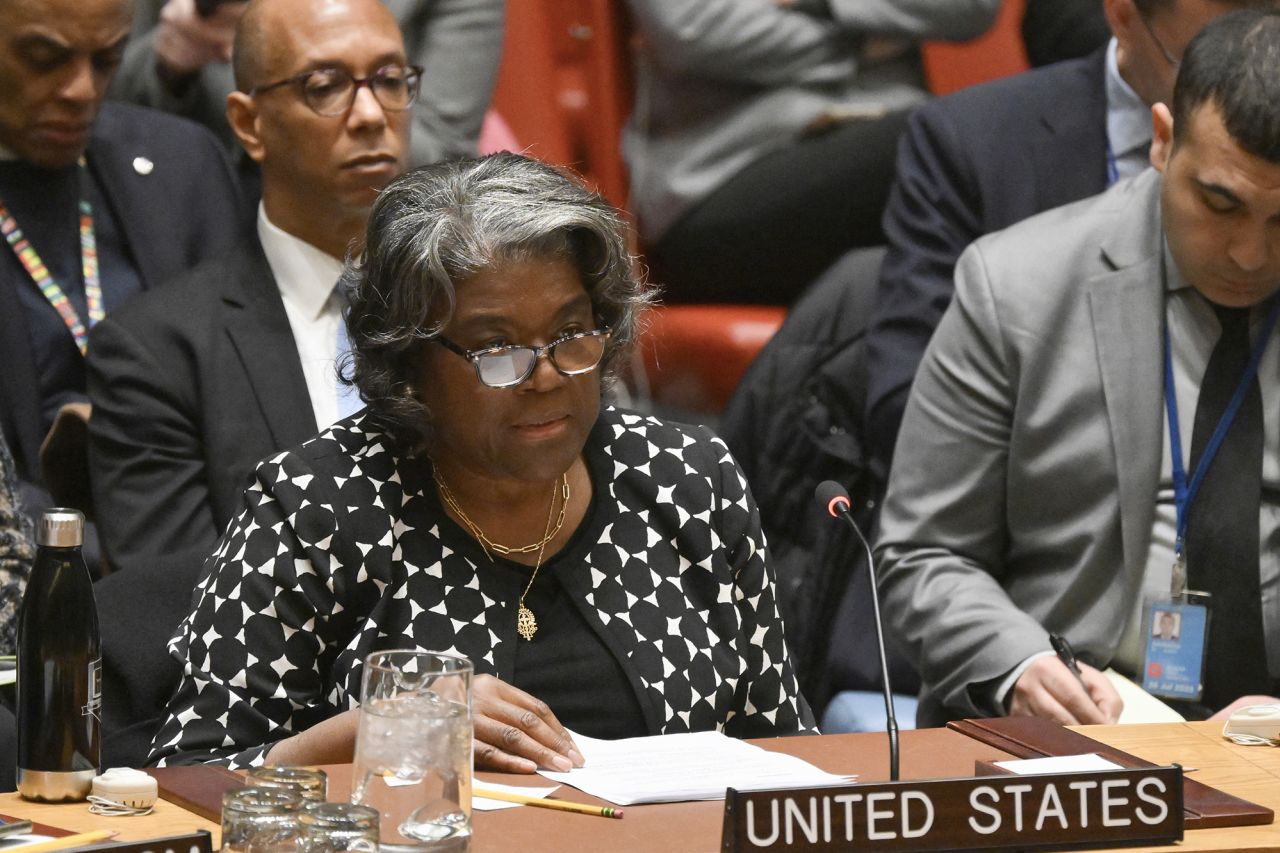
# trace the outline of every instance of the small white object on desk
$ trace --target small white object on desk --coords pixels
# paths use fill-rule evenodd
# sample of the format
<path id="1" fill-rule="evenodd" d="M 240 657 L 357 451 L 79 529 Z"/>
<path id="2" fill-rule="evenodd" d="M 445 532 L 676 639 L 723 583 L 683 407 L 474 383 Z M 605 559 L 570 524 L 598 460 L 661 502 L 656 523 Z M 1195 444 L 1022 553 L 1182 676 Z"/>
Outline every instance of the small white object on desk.
<path id="1" fill-rule="evenodd" d="M 1238 709 L 1231 715 L 1223 729 L 1223 736 L 1241 745 L 1280 745 L 1280 704 L 1260 704 L 1245 706 Z"/>
<path id="2" fill-rule="evenodd" d="M 130 768 L 112 768 L 93 778 L 89 799 L 92 804 L 91 809 L 94 813 L 115 816 L 140 815 L 150 813 L 158 798 L 158 786 L 155 778 L 142 771 Z"/>
<path id="3" fill-rule="evenodd" d="M 1125 769 L 1123 767 L 1095 753 L 1077 755 L 1045 757 L 1041 758 L 998 761 L 993 765 L 1017 775 L 1028 775 L 1085 772 L 1094 772 Z"/>

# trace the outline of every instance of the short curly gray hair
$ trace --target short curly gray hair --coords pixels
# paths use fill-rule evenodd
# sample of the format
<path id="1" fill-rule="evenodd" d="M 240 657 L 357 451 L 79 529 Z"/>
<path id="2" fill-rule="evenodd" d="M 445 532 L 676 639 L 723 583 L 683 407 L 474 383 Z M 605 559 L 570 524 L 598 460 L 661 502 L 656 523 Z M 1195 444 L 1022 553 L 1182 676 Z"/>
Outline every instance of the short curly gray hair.
<path id="1" fill-rule="evenodd" d="M 653 293 L 640 281 L 626 247 L 625 226 L 617 212 L 601 196 L 561 170 L 527 157 L 504 152 L 486 157 L 442 162 L 410 171 L 384 188 L 371 212 L 363 253 L 347 267 L 342 282 L 351 304 L 347 319 L 352 350 L 351 369 L 343 368 L 344 380 L 356 384 L 375 421 L 403 448 L 421 448 L 431 437 L 431 414 L 412 392 L 421 346 L 442 332 L 456 305 L 456 286 L 482 270 L 529 258 L 568 258 L 579 272 L 597 318 L 612 330 L 600 369 L 610 381 L 635 341 L 639 311 L 653 299 Z"/>

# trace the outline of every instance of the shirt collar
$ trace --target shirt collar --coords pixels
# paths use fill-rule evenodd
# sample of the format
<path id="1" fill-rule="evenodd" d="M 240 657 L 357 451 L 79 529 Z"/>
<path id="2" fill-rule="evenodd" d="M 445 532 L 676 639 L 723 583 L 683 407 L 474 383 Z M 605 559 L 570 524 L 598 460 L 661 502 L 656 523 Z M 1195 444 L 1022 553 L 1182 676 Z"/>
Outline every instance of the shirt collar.
<path id="1" fill-rule="evenodd" d="M 1112 155 L 1117 159 L 1151 143 L 1151 110 L 1123 78 L 1119 72 L 1117 58 L 1117 40 L 1113 37 L 1109 42 L 1106 55 L 1105 85 L 1107 108 L 1107 137 Z"/>
<path id="2" fill-rule="evenodd" d="M 1162 237 L 1162 264 L 1166 293 L 1172 293 L 1191 288 L 1190 283 L 1185 280 L 1180 271 L 1171 252 L 1167 237 Z"/>
<path id="3" fill-rule="evenodd" d="M 342 272 L 343 263 L 312 245 L 284 231 L 270 221 L 263 205 L 259 203 L 257 230 L 264 251 L 283 299 L 293 305 L 305 316 L 311 319 L 318 319 L 324 311 Z"/>

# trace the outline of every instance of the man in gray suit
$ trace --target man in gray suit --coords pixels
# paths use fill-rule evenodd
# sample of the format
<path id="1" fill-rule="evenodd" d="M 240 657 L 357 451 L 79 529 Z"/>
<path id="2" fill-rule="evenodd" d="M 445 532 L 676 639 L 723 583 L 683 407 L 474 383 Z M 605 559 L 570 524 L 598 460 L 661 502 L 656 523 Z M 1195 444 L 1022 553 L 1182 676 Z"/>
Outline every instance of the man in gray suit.
<path id="1" fill-rule="evenodd" d="M 1280 275 L 1280 13 L 1245 10 L 1220 17 L 1194 40 L 1183 59 L 1172 106 L 1153 107 L 1153 170 L 1117 185 L 1101 196 L 1045 213 L 979 240 L 960 258 L 955 297 L 925 356 L 904 417 L 878 543 L 885 610 L 918 664 L 923 682 L 921 725 L 949 717 L 1026 713 L 1070 723 L 1114 722 L 1122 707 L 1116 691 L 1099 671 L 1085 663 L 1079 680 L 1051 653 L 1050 632 L 1066 635 L 1085 660 L 1132 675 L 1142 666 L 1144 602 L 1170 594 L 1179 517 L 1189 513 L 1185 555 L 1192 588 L 1210 588 L 1219 617 L 1209 636 L 1204 703 L 1219 709 L 1243 693 L 1280 693 L 1280 497 L 1280 345 L 1262 336 Z M 1194 504 L 1175 498 L 1171 458 L 1187 456 L 1195 473 L 1202 404 L 1252 382 L 1243 366 L 1226 383 L 1208 379 L 1229 333 L 1238 327 L 1264 346 L 1256 383 L 1230 427 Z M 1244 490 L 1238 448 L 1257 445 L 1251 510 L 1237 513 L 1223 498 Z M 1165 430 L 1166 327 L 1170 384 L 1182 406 L 1171 420 L 1182 429 L 1175 454 Z M 1252 546 L 1253 563 L 1231 578 L 1219 566 L 1248 562 L 1228 556 L 1235 546 Z M 1253 523 L 1245 536 L 1229 528 L 1236 520 Z"/>

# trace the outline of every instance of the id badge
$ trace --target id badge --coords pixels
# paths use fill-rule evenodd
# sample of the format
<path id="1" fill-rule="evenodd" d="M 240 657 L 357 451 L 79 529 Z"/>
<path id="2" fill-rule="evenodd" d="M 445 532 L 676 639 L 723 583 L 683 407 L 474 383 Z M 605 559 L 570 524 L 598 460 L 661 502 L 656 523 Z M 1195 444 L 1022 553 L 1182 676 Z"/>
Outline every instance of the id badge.
<path id="1" fill-rule="evenodd" d="M 1198 702 L 1203 694 L 1203 673 L 1209 626 L 1209 615 L 1207 603 L 1167 600 L 1149 601 L 1146 606 L 1145 627 L 1146 646 L 1143 685 L 1146 691 L 1159 697 Z M 1208 598 L 1196 596 L 1201 601 Z"/>

